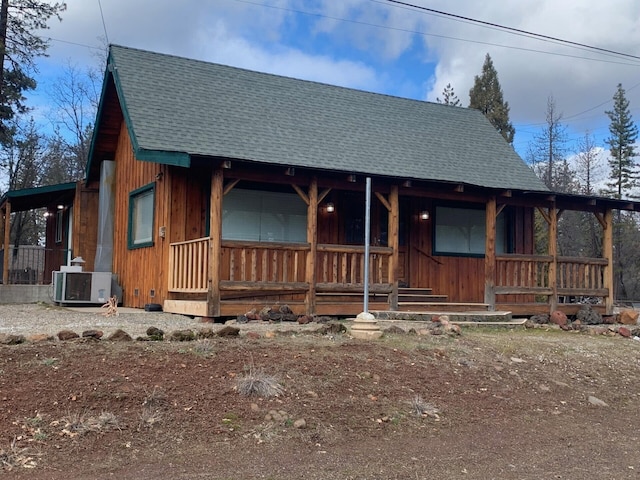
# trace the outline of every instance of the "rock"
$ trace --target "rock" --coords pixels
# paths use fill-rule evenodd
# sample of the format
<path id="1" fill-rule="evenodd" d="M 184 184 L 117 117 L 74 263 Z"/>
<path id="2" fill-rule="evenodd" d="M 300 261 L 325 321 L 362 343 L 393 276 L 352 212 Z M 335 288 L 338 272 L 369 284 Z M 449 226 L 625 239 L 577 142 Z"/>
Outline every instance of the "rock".
<path id="1" fill-rule="evenodd" d="M 532 319 L 527 319 L 524 324 L 525 329 L 531 329 L 535 328 L 536 323 L 531 320 Z"/>
<path id="2" fill-rule="evenodd" d="M 225 325 L 233 325 L 237 324 L 237 320 L 235 319 L 230 319 L 224 322 Z"/>
<path id="3" fill-rule="evenodd" d="M 640 316 L 640 312 L 630 309 L 625 309 L 620 312 L 620 323 L 627 325 L 637 325 L 639 316 Z"/>
<path id="4" fill-rule="evenodd" d="M 190 341 L 195 341 L 196 337 L 195 333 L 189 329 L 183 330 L 177 330 L 172 332 L 169 336 L 169 341 L 175 341 L 179 342 Z"/>
<path id="5" fill-rule="evenodd" d="M 582 328 L 582 322 L 579 320 L 575 320 L 575 321 L 571 323 L 571 328 L 574 330 L 581 330 Z"/>
<path id="6" fill-rule="evenodd" d="M 302 429 L 306 428 L 306 420 L 302 418 L 294 421 L 293 426 L 298 429 Z"/>
<path id="7" fill-rule="evenodd" d="M 63 330 L 59 332 L 58 332 L 57 336 L 59 340 L 64 341 L 73 340 L 71 339 L 79 338 L 78 334 L 72 331 L 68 330 Z"/>
<path id="8" fill-rule="evenodd" d="M 240 334 L 240 329 L 230 326 L 226 326 L 215 333 L 220 337 L 236 337 Z"/>
<path id="9" fill-rule="evenodd" d="M 576 318 L 581 321 L 582 324 L 589 325 L 593 325 L 602 324 L 603 322 L 602 316 L 597 312 L 589 305 L 582 305 L 580 309 L 576 314 Z"/>
<path id="10" fill-rule="evenodd" d="M 386 334 L 405 334 L 406 332 L 401 328 L 395 325 L 393 325 L 384 330 L 385 335 Z"/>
<path id="11" fill-rule="evenodd" d="M 319 316 L 315 318 L 315 322 L 318 323 L 328 323 L 334 320 L 333 319 L 333 318 L 329 316 Z"/>
<path id="12" fill-rule="evenodd" d="M 561 326 L 566 326 L 568 322 L 568 319 L 566 315 L 562 312 L 558 310 L 556 310 L 551 313 L 549 320 L 552 323 Z"/>
<path id="13" fill-rule="evenodd" d="M 82 332 L 82 337 L 87 338 L 92 338 L 98 340 L 103 337 L 103 332 L 99 330 L 91 329 L 92 330 L 87 330 Z"/>
<path id="14" fill-rule="evenodd" d="M 248 321 L 262 321 L 262 319 L 255 309 L 253 309 L 245 314 L 244 316 L 246 317 Z"/>
<path id="15" fill-rule="evenodd" d="M 344 324 L 338 322 L 332 321 L 316 330 L 316 333 L 324 335 L 345 333 L 347 330 Z"/>
<path id="16" fill-rule="evenodd" d="M 446 333 L 450 336 L 457 336 L 461 335 L 462 331 L 460 326 L 455 324 L 450 324 L 448 328 L 445 328 Z"/>
<path id="17" fill-rule="evenodd" d="M 261 338 L 261 336 L 260 334 L 256 332 L 251 331 L 246 333 L 246 337 L 253 340 L 256 340 Z"/>
<path id="18" fill-rule="evenodd" d="M 305 315 L 303 315 L 297 318 L 298 325 L 299 324 L 303 325 L 306 324 L 313 322 L 313 318 L 309 316 Z"/>
<path id="19" fill-rule="evenodd" d="M 441 327 L 436 327 L 431 329 L 431 334 L 434 335 L 438 336 L 439 335 L 443 335 L 444 333 L 444 329 Z"/>
<path id="20" fill-rule="evenodd" d="M 269 316 L 271 312 L 271 310 L 269 307 L 265 307 L 260 310 L 259 314 L 258 314 L 261 320 L 265 321 L 269 320 Z"/>
<path id="21" fill-rule="evenodd" d="M 245 315 L 238 315 L 236 319 L 236 322 L 240 324 L 248 323 L 249 321 L 248 317 Z"/>
<path id="22" fill-rule="evenodd" d="M 601 407 L 608 407 L 609 405 L 605 402 L 594 396 L 589 396 L 588 398 L 588 402 L 593 405 Z"/>
<path id="23" fill-rule="evenodd" d="M 427 336 L 431 335 L 431 330 L 426 328 L 422 328 L 415 331 L 414 329 L 415 334 L 416 334 L 419 336 Z"/>
<path id="24" fill-rule="evenodd" d="M 274 331 L 270 330 L 266 332 L 265 331 L 264 337 L 269 339 L 274 338 L 275 338 L 276 335 Z"/>
<path id="25" fill-rule="evenodd" d="M 605 324 L 609 324 L 609 325 L 617 323 L 617 316 L 613 315 L 608 315 L 610 316 L 603 316 L 603 323 Z"/>
<path id="26" fill-rule="evenodd" d="M 216 335 L 212 328 L 208 327 L 198 329 L 197 338 L 202 339 L 207 339 L 215 337 Z"/>
<path id="27" fill-rule="evenodd" d="M 283 305 L 279 307 L 280 314 L 281 313 L 287 315 L 291 315 L 294 313 L 288 305 Z"/>
<path id="28" fill-rule="evenodd" d="M 26 337 L 26 340 L 31 343 L 40 343 L 48 341 L 53 341 L 55 337 L 45 334 L 34 334 L 36 335 L 31 335 Z"/>
<path id="29" fill-rule="evenodd" d="M 133 340 L 131 336 L 127 333 L 121 329 L 118 329 L 107 338 L 107 340 L 112 341 L 131 341 Z"/>
<path id="30" fill-rule="evenodd" d="M 151 326 L 146 331 L 146 333 L 150 340 L 155 341 L 163 341 L 165 332 L 157 327 Z"/>
<path id="31" fill-rule="evenodd" d="M 9 345 L 15 345 L 24 343 L 26 340 L 24 336 L 23 335 L 7 334 L 0 334 L 0 344 Z"/>
<path id="32" fill-rule="evenodd" d="M 536 324 L 545 324 L 549 323 L 549 315 L 543 314 L 539 315 L 535 315 L 531 317 L 530 318 L 531 321 Z"/>
<path id="33" fill-rule="evenodd" d="M 622 326 L 618 328 L 618 334 L 626 338 L 630 338 L 631 336 L 631 331 L 628 327 Z"/>

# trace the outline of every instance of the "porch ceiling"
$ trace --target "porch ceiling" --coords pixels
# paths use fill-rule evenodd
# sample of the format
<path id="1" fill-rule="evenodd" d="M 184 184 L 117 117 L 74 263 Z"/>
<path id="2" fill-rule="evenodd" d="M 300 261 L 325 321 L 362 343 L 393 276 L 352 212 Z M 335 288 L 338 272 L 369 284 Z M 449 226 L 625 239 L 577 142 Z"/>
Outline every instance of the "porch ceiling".
<path id="1" fill-rule="evenodd" d="M 4 208 L 6 203 L 10 202 L 12 212 L 25 211 L 60 204 L 68 205 L 72 203 L 75 195 L 76 186 L 76 182 L 72 182 L 62 184 L 40 187 L 9 191 L 0 199 L 0 208 Z"/>

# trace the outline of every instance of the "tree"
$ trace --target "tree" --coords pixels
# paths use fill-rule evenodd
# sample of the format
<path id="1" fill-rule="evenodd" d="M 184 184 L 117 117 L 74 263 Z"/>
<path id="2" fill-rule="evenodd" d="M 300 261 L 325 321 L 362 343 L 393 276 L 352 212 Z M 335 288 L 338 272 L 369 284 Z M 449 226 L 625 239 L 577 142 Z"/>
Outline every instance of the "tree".
<path id="1" fill-rule="evenodd" d="M 572 186 L 566 177 L 568 165 L 563 165 L 567 151 L 566 145 L 567 141 L 566 127 L 561 122 L 562 114 L 558 112 L 553 96 L 549 96 L 547 100 L 546 123 L 539 134 L 534 135 L 534 139 L 529 145 L 529 160 L 540 177 L 549 189 L 562 192 L 568 192 Z"/>
<path id="2" fill-rule="evenodd" d="M 444 89 L 442 94 L 444 99 L 436 98 L 436 102 L 452 106 L 461 106 L 461 103 L 458 97 L 455 95 L 454 90 L 449 82 Z"/>
<path id="3" fill-rule="evenodd" d="M 47 23 L 50 18 L 54 16 L 61 20 L 60 13 L 66 9 L 66 4 L 62 2 L 51 3 L 34 0 L 1 0 L 0 7 L 0 143 L 7 144 L 11 131 L 6 124 L 18 113 L 22 113 L 26 111 L 24 92 L 35 88 L 36 84 L 30 73 L 35 71 L 35 58 L 46 55 L 48 44 L 47 40 L 32 32 L 48 28 Z"/>
<path id="4" fill-rule="evenodd" d="M 474 78 L 474 85 L 470 90 L 469 94 L 470 98 L 470 103 L 469 107 L 480 110 L 489 120 L 492 124 L 510 144 L 514 141 L 515 130 L 509 119 L 509 104 L 503 100 L 503 93 L 499 83 L 497 72 L 494 67 L 490 55 L 487 53 L 482 69 L 481 75 Z"/>
<path id="5" fill-rule="evenodd" d="M 605 112 L 610 120 L 609 130 L 610 136 L 606 141 L 610 148 L 610 156 L 609 165 L 611 169 L 609 177 L 610 182 L 606 184 L 609 188 L 608 193 L 618 199 L 631 194 L 631 190 L 637 186 L 638 167 L 635 162 L 636 152 L 634 144 L 638 137 L 638 129 L 633 121 L 625 91 L 619 83 L 613 98 L 613 109 Z"/>

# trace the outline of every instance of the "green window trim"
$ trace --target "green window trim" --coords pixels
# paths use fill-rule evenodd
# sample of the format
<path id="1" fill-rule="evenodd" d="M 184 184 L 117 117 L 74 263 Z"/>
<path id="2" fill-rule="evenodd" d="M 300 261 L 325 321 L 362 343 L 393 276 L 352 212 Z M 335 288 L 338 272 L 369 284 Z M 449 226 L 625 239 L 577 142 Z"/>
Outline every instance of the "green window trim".
<path id="1" fill-rule="evenodd" d="M 135 190 L 129 193 L 128 230 L 127 238 L 128 244 L 128 249 L 134 249 L 148 247 L 154 245 L 153 237 L 155 220 L 155 183 L 151 183 Z M 143 222 L 149 214 L 148 209 L 150 209 L 150 222 Z"/>

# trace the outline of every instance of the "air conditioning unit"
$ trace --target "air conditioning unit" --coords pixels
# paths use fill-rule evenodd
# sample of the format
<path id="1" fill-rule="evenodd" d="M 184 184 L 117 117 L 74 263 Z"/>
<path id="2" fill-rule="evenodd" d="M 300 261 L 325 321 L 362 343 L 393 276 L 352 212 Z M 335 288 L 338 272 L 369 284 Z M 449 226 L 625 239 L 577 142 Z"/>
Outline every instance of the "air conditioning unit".
<path id="1" fill-rule="evenodd" d="M 53 299 L 55 303 L 65 304 L 82 303 L 92 303 L 103 304 L 107 302 L 111 295 L 111 282 L 112 276 L 111 272 L 97 272 L 53 271 Z"/>

